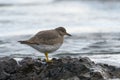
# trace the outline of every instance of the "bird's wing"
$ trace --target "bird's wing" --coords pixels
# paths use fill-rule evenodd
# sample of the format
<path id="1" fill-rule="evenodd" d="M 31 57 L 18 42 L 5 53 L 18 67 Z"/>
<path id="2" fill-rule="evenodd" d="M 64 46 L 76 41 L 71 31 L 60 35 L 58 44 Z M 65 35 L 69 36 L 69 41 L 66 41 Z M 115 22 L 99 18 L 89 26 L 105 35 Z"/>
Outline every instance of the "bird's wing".
<path id="1" fill-rule="evenodd" d="M 54 43 L 57 42 L 60 36 L 55 30 L 49 30 L 45 31 L 41 31 L 39 32 L 34 36 L 30 39 L 27 41 L 33 44 L 42 44 L 40 43 L 45 44 L 53 44 L 54 41 Z"/>

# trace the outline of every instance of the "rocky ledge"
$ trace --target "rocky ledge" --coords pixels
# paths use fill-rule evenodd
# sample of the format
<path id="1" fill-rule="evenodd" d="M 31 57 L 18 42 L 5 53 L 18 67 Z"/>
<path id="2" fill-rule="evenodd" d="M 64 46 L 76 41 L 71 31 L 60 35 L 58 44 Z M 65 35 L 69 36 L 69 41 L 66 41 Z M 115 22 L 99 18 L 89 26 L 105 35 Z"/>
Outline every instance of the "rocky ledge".
<path id="1" fill-rule="evenodd" d="M 27 57 L 23 59 L 20 61 L 16 61 L 15 59 L 8 57 L 2 57 L 4 58 L 0 58 L 0 80 L 108 80 L 110 78 L 120 78 L 120 68 L 116 68 L 116 67 L 105 64 L 96 64 L 87 57 L 74 58 L 68 57 L 56 59 L 57 58 L 52 58 L 53 62 L 49 63 L 46 63 L 43 59 L 43 61 L 39 59 L 33 59 L 29 57 Z"/>

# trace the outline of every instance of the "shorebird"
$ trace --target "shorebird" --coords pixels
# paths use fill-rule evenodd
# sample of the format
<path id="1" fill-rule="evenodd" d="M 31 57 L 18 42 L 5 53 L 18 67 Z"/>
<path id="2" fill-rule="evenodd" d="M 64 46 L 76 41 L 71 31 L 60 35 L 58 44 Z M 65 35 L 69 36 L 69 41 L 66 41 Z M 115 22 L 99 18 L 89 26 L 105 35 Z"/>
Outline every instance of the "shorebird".
<path id="1" fill-rule="evenodd" d="M 65 35 L 71 36 L 71 34 L 67 33 L 65 28 L 63 27 L 59 27 L 54 29 L 48 30 L 46 30 L 38 32 L 36 35 L 29 39 L 24 41 L 18 41 L 22 44 L 24 44 L 28 45 L 37 50 L 40 52 L 44 53 L 46 58 L 46 62 L 51 62 L 51 59 L 50 61 L 48 57 L 48 53 L 49 53 L 53 52 L 60 48 L 61 45 L 63 44 L 64 36 Z"/>

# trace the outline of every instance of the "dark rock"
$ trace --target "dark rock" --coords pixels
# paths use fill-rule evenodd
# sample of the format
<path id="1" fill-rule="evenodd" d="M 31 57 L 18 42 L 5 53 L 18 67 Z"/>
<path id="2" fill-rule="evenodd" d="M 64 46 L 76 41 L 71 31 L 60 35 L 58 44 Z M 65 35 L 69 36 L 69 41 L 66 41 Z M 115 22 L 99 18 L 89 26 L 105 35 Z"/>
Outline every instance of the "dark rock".
<path id="1" fill-rule="evenodd" d="M 5 80 L 9 78 L 10 74 L 6 73 L 5 71 L 1 71 L 0 74 L 0 80 Z"/>
<path id="2" fill-rule="evenodd" d="M 105 64 L 96 64 L 87 57 L 81 58 L 83 57 L 77 58 L 72 58 L 68 56 L 69 57 L 58 58 L 60 59 L 53 58 L 51 63 L 46 63 L 40 59 L 33 59 L 29 57 L 27 57 L 17 63 L 14 59 L 7 57 L 0 58 L 0 80 L 104 80 L 110 78 L 120 78 L 120 68 L 116 68 L 116 67 Z"/>
<path id="3" fill-rule="evenodd" d="M 120 68 L 106 64 L 98 64 L 103 67 L 110 76 L 112 78 L 117 78 L 115 77 L 120 78 Z"/>
<path id="4" fill-rule="evenodd" d="M 13 59 L 8 57 L 3 57 L 5 58 L 1 58 L 0 61 L 1 69 L 8 73 L 12 73 L 15 72 L 15 71 L 17 64 L 16 60 Z"/>
<path id="5" fill-rule="evenodd" d="M 4 58 L 0 58 L 0 80 L 5 80 L 9 78 L 10 76 L 10 74 L 15 73 L 17 65 L 17 63 L 14 59 L 7 57 L 2 57 Z"/>
<path id="6" fill-rule="evenodd" d="M 104 78 L 100 72 L 91 72 L 91 76 L 90 80 L 104 80 Z"/>
<path id="7" fill-rule="evenodd" d="M 82 80 L 78 78 L 80 77 L 74 76 L 73 77 L 65 79 L 60 79 L 63 80 Z M 86 79 L 85 78 L 85 80 L 86 80 Z"/>

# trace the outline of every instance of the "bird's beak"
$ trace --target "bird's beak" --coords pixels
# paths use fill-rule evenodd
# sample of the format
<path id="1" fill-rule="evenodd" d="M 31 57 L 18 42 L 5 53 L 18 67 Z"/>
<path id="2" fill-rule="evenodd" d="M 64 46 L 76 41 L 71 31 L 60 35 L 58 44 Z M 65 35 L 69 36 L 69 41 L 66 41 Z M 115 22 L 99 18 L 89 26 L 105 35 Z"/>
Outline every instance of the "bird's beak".
<path id="1" fill-rule="evenodd" d="M 73 36 L 71 34 L 67 33 L 66 34 L 66 35 L 71 36 Z"/>

